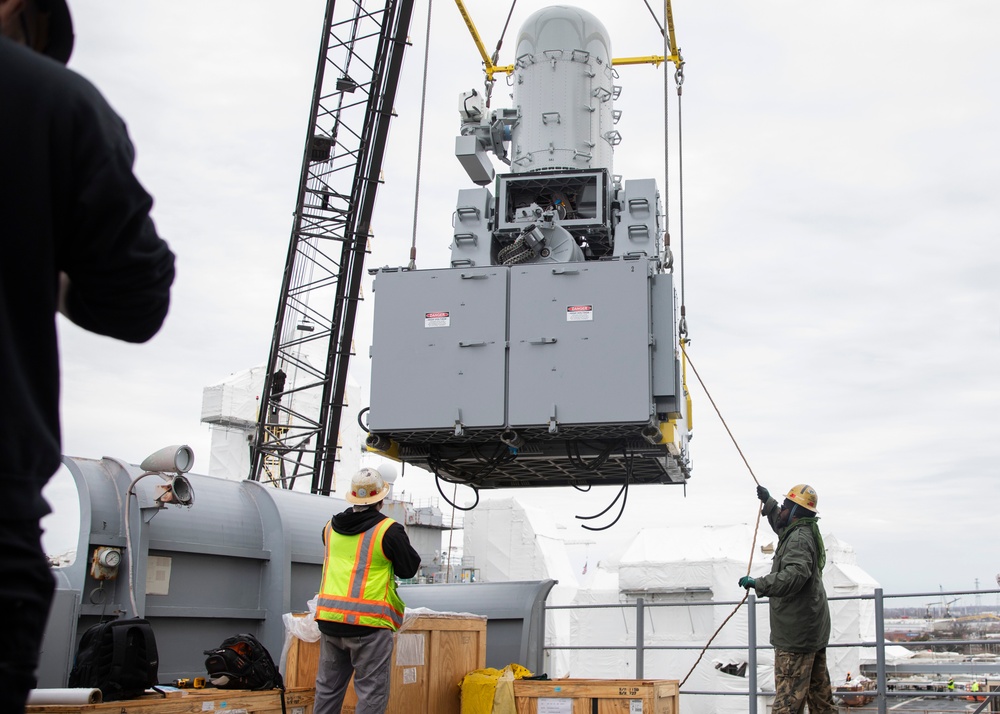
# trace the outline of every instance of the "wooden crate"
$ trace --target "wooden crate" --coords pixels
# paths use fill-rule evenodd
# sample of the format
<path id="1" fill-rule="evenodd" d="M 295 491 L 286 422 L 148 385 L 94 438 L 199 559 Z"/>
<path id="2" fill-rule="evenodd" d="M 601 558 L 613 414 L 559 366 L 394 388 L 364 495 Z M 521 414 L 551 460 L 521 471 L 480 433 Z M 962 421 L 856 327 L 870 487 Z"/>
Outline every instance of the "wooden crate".
<path id="1" fill-rule="evenodd" d="M 287 688 L 304 687 L 314 688 L 320 653 L 319 642 L 306 642 L 293 636 L 290 641 L 286 657 L 283 679 Z"/>
<path id="2" fill-rule="evenodd" d="M 485 667 L 486 651 L 486 619 L 454 615 L 442 616 L 421 616 L 415 618 L 397 636 L 393 654 L 390 697 L 386 714 L 460 714 L 460 681 L 468 672 Z M 287 654 L 285 680 L 288 687 L 314 686 L 319 657 L 319 642 L 309 643 L 293 638 Z M 342 710 L 342 714 L 354 714 L 357 699 L 352 685 L 349 689 Z M 422 656 L 418 659 L 412 659 L 413 644 L 422 647 Z M 414 638 L 401 646 L 404 638 Z"/>
<path id="3" fill-rule="evenodd" d="M 135 699 L 84 705 L 31 705 L 26 708 L 26 714 L 201 714 L 212 712 L 244 711 L 248 714 L 282 714 L 279 690 L 260 691 L 209 689 L 185 689 L 183 695 L 165 698 L 151 694 Z M 285 692 L 286 714 L 312 714 L 314 690 L 310 689 L 290 689 Z"/>
<path id="4" fill-rule="evenodd" d="M 514 690 L 517 714 L 679 714 L 679 686 L 677 680 L 622 680 L 566 679 L 541 681 L 533 680 L 518 680 L 514 682 Z"/>

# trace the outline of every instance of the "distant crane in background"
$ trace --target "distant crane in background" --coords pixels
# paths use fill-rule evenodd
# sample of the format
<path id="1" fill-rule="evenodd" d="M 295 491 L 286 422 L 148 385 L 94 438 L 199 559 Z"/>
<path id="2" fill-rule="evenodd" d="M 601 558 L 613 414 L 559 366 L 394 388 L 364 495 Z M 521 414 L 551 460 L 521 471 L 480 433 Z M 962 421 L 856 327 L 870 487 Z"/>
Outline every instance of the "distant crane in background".
<path id="1" fill-rule="evenodd" d="M 932 611 L 932 606 L 940 606 L 941 610 L 941 617 L 948 618 L 952 617 L 949 607 L 961 598 L 955 598 L 949 601 L 945 601 L 943 595 L 940 601 L 930 601 L 925 604 L 925 619 L 933 619 L 935 616 Z"/>
<path id="2" fill-rule="evenodd" d="M 950 600 L 946 601 L 944 593 L 943 586 L 939 584 L 939 589 L 941 593 L 940 599 L 941 617 L 945 618 L 949 618 L 953 617 L 950 611 L 950 606 L 961 599 L 957 597 Z M 927 618 L 931 619 L 930 606 L 936 604 L 935 602 L 927 603 Z"/>

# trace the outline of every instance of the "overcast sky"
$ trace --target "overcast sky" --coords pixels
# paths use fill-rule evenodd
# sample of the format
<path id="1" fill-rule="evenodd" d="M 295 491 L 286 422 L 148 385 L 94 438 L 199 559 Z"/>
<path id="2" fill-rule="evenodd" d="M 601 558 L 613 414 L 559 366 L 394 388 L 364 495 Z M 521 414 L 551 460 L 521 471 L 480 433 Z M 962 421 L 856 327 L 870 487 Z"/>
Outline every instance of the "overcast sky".
<path id="1" fill-rule="evenodd" d="M 687 63 L 683 103 L 685 293 L 693 361 L 761 482 L 778 492 L 804 480 L 819 491 L 822 529 L 855 546 L 860 564 L 890 593 L 993 588 L 1000 565 L 997 510 L 1000 499 L 1000 79 L 995 47 L 1000 5 L 993 0 L 851 0 L 836 3 L 796 0 L 677 0 L 674 9 L 678 40 Z M 295 200 L 323 10 L 318 0 L 277 5 L 255 1 L 142 3 L 105 0 L 72 3 L 78 41 L 70 66 L 95 83 L 126 121 L 137 149 L 137 174 L 155 198 L 154 221 L 179 258 L 172 310 L 163 331 L 147 345 L 130 346 L 86 333 L 61 318 L 64 452 L 77 457 L 115 456 L 135 463 L 165 443 L 189 443 L 198 455 L 195 471 L 208 471 L 209 427 L 199 423 L 203 387 L 266 360 Z M 446 266 L 456 192 L 471 185 L 453 155 L 459 91 L 482 87 L 481 62 L 453 3 L 434 3 L 417 243 L 419 268 Z M 687 487 L 635 487 L 620 525 L 597 538 L 589 553 L 609 559 L 636 528 L 676 523 L 754 521 L 754 483 L 693 375 L 688 376 L 695 402 L 694 473 Z M 370 266 L 406 264 L 412 225 L 416 147 L 427 3 L 417 3 L 375 220 Z M 621 68 L 622 116 L 614 170 L 626 179 L 654 177 L 663 185 L 663 68 Z M 661 53 L 660 35 L 642 0 L 613 3 L 580 1 L 606 23 L 616 57 Z M 520 494 L 527 503 L 543 503 L 564 522 L 604 509 L 615 491 L 597 488 L 588 495 L 547 488 Z M 490 51 L 496 43 L 508 6 L 471 0 L 467 3 Z M 522 0 L 515 9 L 500 61 L 510 64 L 520 22 L 544 4 Z M 408 491 L 435 494 L 430 477 L 410 471 L 402 484 Z M 679 236 L 677 164 L 669 188 L 675 252 Z M 358 381 L 367 367 L 367 325 L 358 332 Z M 678 128 L 671 79 L 671 130 Z M 506 101 L 502 81 L 494 105 Z"/>

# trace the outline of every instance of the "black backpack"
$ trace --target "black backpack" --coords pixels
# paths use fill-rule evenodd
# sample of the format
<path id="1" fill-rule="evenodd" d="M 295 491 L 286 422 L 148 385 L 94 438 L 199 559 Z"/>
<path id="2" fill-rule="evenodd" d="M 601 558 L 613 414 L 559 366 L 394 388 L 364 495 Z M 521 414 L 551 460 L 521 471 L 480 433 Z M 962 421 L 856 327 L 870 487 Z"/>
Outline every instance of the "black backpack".
<path id="1" fill-rule="evenodd" d="M 86 630 L 80 641 L 75 661 L 69 677 L 69 688 L 100 688 L 104 701 L 110 701 L 135 698 L 142 695 L 148 688 L 155 687 L 158 680 L 158 654 L 153 631 L 149 622 L 142 618 L 114 620 L 97 624 Z"/>
<path id="2" fill-rule="evenodd" d="M 203 652 L 208 656 L 205 665 L 210 680 L 217 688 L 234 689 L 262 690 L 278 688 L 283 690 L 283 680 L 268 651 L 252 634 L 241 634 L 225 639 L 219 647 Z"/>

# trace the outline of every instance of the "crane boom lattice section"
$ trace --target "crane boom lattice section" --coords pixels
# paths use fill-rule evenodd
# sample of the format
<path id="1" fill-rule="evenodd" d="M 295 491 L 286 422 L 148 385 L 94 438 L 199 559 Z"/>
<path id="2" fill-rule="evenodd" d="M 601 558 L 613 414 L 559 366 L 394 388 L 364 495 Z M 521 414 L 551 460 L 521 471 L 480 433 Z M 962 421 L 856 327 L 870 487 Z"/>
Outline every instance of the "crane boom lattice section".
<path id="1" fill-rule="evenodd" d="M 372 216 L 414 0 L 387 0 L 374 3 L 328 0 L 292 230 L 252 450 L 250 478 L 291 489 L 299 479 L 308 480 L 313 493 L 331 494 L 352 340 Z"/>

